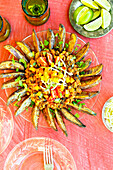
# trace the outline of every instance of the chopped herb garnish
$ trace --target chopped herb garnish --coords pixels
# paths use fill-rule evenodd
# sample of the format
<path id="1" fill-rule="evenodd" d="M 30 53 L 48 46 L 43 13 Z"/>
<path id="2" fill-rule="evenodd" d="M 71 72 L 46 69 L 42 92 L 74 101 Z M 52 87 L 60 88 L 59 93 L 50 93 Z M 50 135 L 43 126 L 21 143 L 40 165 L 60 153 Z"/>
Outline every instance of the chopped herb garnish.
<path id="1" fill-rule="evenodd" d="M 60 98 L 62 98 L 62 93 L 60 91 Z"/>
<path id="2" fill-rule="evenodd" d="M 58 37 L 58 33 L 57 34 L 56 32 L 55 37 Z"/>
<path id="3" fill-rule="evenodd" d="M 66 48 L 64 48 L 64 51 L 66 51 Z"/>
<path id="4" fill-rule="evenodd" d="M 77 51 L 77 49 L 79 48 L 75 47 L 75 51 Z"/>
<path id="5" fill-rule="evenodd" d="M 25 60 L 21 58 L 20 60 L 19 58 L 19 63 L 23 63 L 25 68 L 27 68 L 27 64 Z"/>
<path id="6" fill-rule="evenodd" d="M 85 63 L 82 61 L 76 63 L 80 69 L 81 67 L 82 69 L 82 65 Z"/>
<path id="7" fill-rule="evenodd" d="M 77 104 L 75 101 L 71 102 L 75 105 Z"/>
<path id="8" fill-rule="evenodd" d="M 76 101 L 78 104 L 81 100 L 80 99 L 76 99 Z"/>
<path id="9" fill-rule="evenodd" d="M 17 105 L 18 101 L 17 100 L 14 105 L 14 106 L 19 107 L 18 103 Z"/>
<path id="10" fill-rule="evenodd" d="M 81 47 L 81 44 L 77 44 L 77 46 Z"/>
<path id="11" fill-rule="evenodd" d="M 49 85 L 48 84 L 47 89 L 50 89 L 51 87 L 51 85 Z"/>
<path id="12" fill-rule="evenodd" d="M 42 48 L 43 49 L 44 49 L 44 45 L 42 41 L 40 41 L 40 45 Z"/>
<path id="13" fill-rule="evenodd" d="M 44 44 L 46 47 L 49 43 L 47 40 L 44 40 Z"/>
<path id="14" fill-rule="evenodd" d="M 15 81 L 18 82 L 21 80 L 21 76 L 20 76 L 16 78 Z"/>
<path id="15" fill-rule="evenodd" d="M 76 56 L 73 56 L 72 59 L 76 59 Z"/>
<path id="16" fill-rule="evenodd" d="M 31 102 L 31 103 L 29 107 L 34 107 L 32 106 L 36 103 L 32 101 Z"/>
<path id="17" fill-rule="evenodd" d="M 15 64 L 14 55 L 12 59 L 13 64 Z"/>
<path id="18" fill-rule="evenodd" d="M 61 41 L 60 40 L 59 45 L 62 45 L 63 43 L 63 41 Z"/>
<path id="19" fill-rule="evenodd" d="M 56 49 L 60 48 L 58 47 L 60 46 L 55 46 Z"/>
<path id="20" fill-rule="evenodd" d="M 47 52 L 45 51 L 43 53 L 45 56 Z"/>
<path id="21" fill-rule="evenodd" d="M 83 71 L 82 70 L 81 75 L 85 75 L 85 71 Z"/>
<path id="22" fill-rule="evenodd" d="M 80 103 L 79 106 L 78 110 L 81 110 L 82 106 L 86 104 L 84 103 Z"/>
<path id="23" fill-rule="evenodd" d="M 16 72 L 20 71 L 19 70 L 19 68 L 16 68 Z"/>
<path id="24" fill-rule="evenodd" d="M 49 50 L 48 48 L 44 48 L 44 51 Z"/>
<path id="25" fill-rule="evenodd" d="M 75 117 L 79 118 L 79 114 L 77 113 L 76 112 Z"/>
<path id="26" fill-rule="evenodd" d="M 72 111 L 70 110 L 72 109 L 68 108 L 69 111 Z"/>
<path id="27" fill-rule="evenodd" d="M 67 43 L 65 43 L 65 48 L 68 48 L 69 46 L 69 44 Z"/>
<path id="28" fill-rule="evenodd" d="M 19 86 L 23 87 L 23 84 L 21 80 L 19 80 Z"/>
<path id="29" fill-rule="evenodd" d="M 28 108 L 26 108 L 26 111 L 28 111 Z"/>
<path id="30" fill-rule="evenodd" d="M 38 63 L 34 62 L 33 65 L 34 66 Z"/>
<path id="31" fill-rule="evenodd" d="M 53 109 L 49 108 L 49 109 L 52 113 L 56 113 L 55 112 Z"/>
<path id="32" fill-rule="evenodd" d="M 60 98 L 57 98 L 53 101 L 56 103 L 60 103 L 61 102 Z"/>

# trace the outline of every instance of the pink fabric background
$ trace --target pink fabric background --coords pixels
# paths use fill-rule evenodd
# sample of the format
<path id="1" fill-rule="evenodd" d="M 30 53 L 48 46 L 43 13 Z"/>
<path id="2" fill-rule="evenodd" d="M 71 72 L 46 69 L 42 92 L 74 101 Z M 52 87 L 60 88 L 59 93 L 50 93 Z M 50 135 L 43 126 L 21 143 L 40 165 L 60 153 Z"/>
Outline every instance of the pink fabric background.
<path id="1" fill-rule="evenodd" d="M 68 138 L 65 137 L 59 129 L 58 136 L 52 129 L 48 128 L 43 128 L 39 126 L 39 130 L 37 131 L 33 128 L 32 124 L 26 121 L 20 117 L 14 118 L 14 130 L 12 139 L 9 145 L 5 151 L 0 155 L 0 170 L 2 170 L 7 156 L 12 149 L 15 145 L 24 140 L 31 137 L 49 137 L 59 141 L 60 142 L 65 145 L 70 152 L 73 156 L 78 170 L 113 170 L 113 134 L 105 128 L 104 124 L 103 124 L 101 115 L 103 106 L 106 100 L 112 96 L 113 96 L 113 68 L 113 30 L 105 36 L 101 38 L 96 39 L 92 39 L 86 38 L 78 34 L 72 27 L 69 21 L 68 12 L 69 14 L 69 7 L 71 3 L 71 0 L 49 0 L 49 3 L 51 11 L 50 17 L 47 23 L 41 26 L 33 26 L 28 23 L 25 19 L 22 12 L 21 5 L 21 0 L 0 0 L 0 15 L 4 16 L 8 20 L 11 25 L 11 33 L 9 38 L 4 42 L 0 43 L 0 61 L 7 59 L 9 54 L 3 47 L 6 44 L 10 44 L 16 47 L 16 41 L 20 41 L 27 36 L 31 34 L 33 27 L 37 31 L 45 30 L 48 28 L 54 29 L 58 29 L 60 22 L 65 26 L 67 32 L 71 32 L 75 33 L 86 42 L 90 42 L 91 47 L 97 56 L 99 61 L 99 63 L 103 63 L 104 67 L 102 74 L 103 78 L 101 86 L 101 92 L 98 99 L 96 104 L 93 109 L 97 113 L 97 117 L 93 117 L 86 115 L 82 121 L 88 126 L 85 128 L 80 128 L 72 124 L 67 127 L 68 133 Z M 6 102 L 6 98 L 4 90 L 0 91 L 0 95 Z M 2 83 L 0 79 L 0 87 Z"/>

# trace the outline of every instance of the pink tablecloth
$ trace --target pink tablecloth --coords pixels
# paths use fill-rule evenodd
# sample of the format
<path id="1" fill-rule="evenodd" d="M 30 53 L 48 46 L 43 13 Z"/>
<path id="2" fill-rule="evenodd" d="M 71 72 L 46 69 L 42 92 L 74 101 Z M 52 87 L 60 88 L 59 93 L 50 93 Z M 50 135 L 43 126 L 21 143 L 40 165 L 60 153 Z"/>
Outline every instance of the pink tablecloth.
<path id="1" fill-rule="evenodd" d="M 5 151 L 0 155 L 0 170 L 2 170 L 6 159 L 8 154 L 13 148 L 17 144 L 25 139 L 32 137 L 49 137 L 59 141 L 66 146 L 74 158 L 78 170 L 113 170 L 113 134 L 105 128 L 104 124 L 103 124 L 101 115 L 103 106 L 106 100 L 112 96 L 113 96 L 113 74 L 112 70 L 113 66 L 113 30 L 107 35 L 101 38 L 96 39 L 92 39 L 86 38 L 78 34 L 72 27 L 69 21 L 68 12 L 69 14 L 69 7 L 72 0 L 49 0 L 50 10 L 51 8 L 51 14 L 49 19 L 47 23 L 39 27 L 30 25 L 25 19 L 22 12 L 21 5 L 21 0 L 15 0 L 17 1 L 9 0 L 0 0 L 0 15 L 4 16 L 11 24 L 11 34 L 9 38 L 4 42 L 0 44 L 0 61 L 7 59 L 9 54 L 3 47 L 6 44 L 16 45 L 15 41 L 20 41 L 27 36 L 31 34 L 33 27 L 37 31 L 46 30 L 47 28 L 58 29 L 60 22 L 65 26 L 67 32 L 72 32 L 77 34 L 81 38 L 87 42 L 89 41 L 93 50 L 97 56 L 100 63 L 103 63 L 104 67 L 102 75 L 103 77 L 100 94 L 96 104 L 93 109 L 97 113 L 97 117 L 92 117 L 87 115 L 81 120 L 88 126 L 85 128 L 80 128 L 74 125 L 67 126 L 68 134 L 69 134 L 67 138 L 63 135 L 61 131 L 59 131 L 58 136 L 52 129 L 48 128 L 44 128 L 39 126 L 39 130 L 37 131 L 33 128 L 32 124 L 26 121 L 20 117 L 14 118 L 14 130 L 12 139 L 9 145 Z M 4 90 L 0 91 L 0 95 L 6 102 L 6 96 Z M 2 82 L 0 80 L 0 87 Z"/>

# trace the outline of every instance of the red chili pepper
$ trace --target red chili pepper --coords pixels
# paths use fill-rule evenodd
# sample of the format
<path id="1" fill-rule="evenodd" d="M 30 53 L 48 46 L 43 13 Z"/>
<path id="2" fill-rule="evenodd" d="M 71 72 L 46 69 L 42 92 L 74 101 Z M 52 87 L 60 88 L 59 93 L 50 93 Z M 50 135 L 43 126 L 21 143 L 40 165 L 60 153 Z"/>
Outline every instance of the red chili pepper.
<path id="1" fill-rule="evenodd" d="M 57 86 L 57 94 L 58 98 L 62 98 L 64 96 L 64 92 L 62 91 L 60 86 Z"/>
<path id="2" fill-rule="evenodd" d="M 41 65 L 42 66 L 47 67 L 48 65 L 46 58 L 47 57 L 40 57 L 39 59 L 38 57 L 37 63 L 40 63 Z"/>

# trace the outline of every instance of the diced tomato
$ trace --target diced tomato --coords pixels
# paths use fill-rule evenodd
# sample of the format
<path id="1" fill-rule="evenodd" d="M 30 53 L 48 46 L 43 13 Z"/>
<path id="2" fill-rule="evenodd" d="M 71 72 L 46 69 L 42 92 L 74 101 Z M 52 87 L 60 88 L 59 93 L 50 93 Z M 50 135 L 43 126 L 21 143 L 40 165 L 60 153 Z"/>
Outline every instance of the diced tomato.
<path id="1" fill-rule="evenodd" d="M 50 66 L 53 61 L 53 56 L 49 53 L 47 53 L 47 57 L 49 64 Z"/>
<path id="2" fill-rule="evenodd" d="M 57 92 L 57 94 L 58 98 L 62 98 L 64 96 L 64 92 L 62 91 L 60 86 L 57 86 L 57 90 L 56 88 Z"/>
<path id="3" fill-rule="evenodd" d="M 60 57 L 58 56 L 56 56 L 55 61 L 55 65 L 58 64 L 59 60 L 60 62 Z"/>
<path id="4" fill-rule="evenodd" d="M 40 63 L 41 65 L 41 66 L 45 67 L 49 66 L 48 65 L 46 58 L 47 57 L 40 57 L 39 59 L 38 57 L 37 63 Z"/>
<path id="5" fill-rule="evenodd" d="M 67 67 L 62 67 L 63 70 L 67 69 L 65 68 Z"/>

